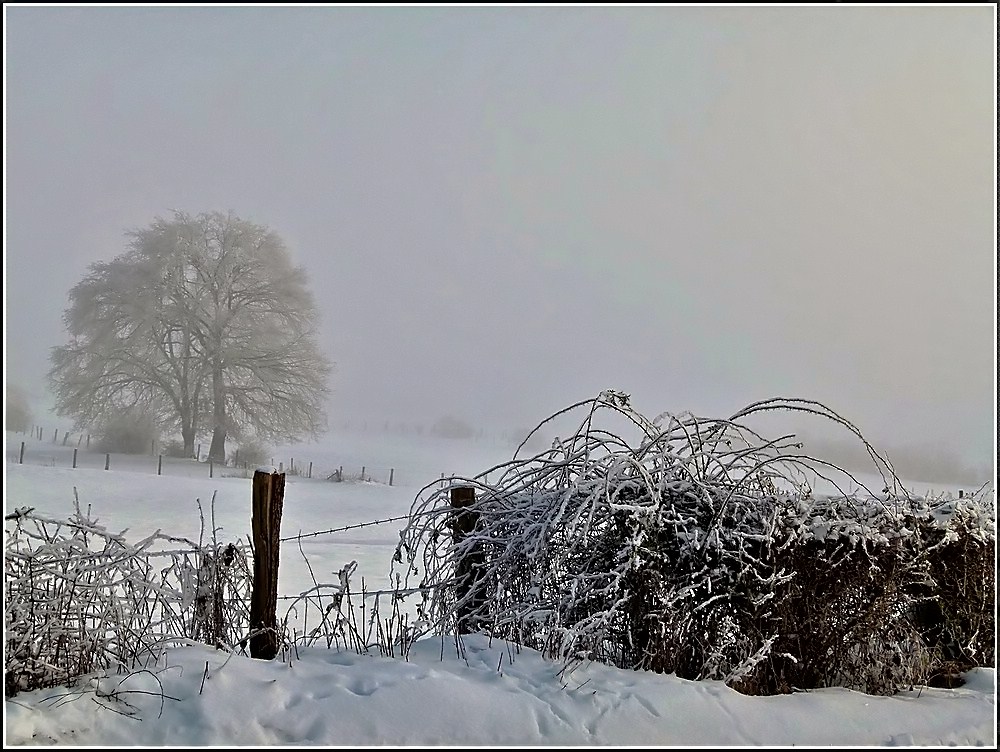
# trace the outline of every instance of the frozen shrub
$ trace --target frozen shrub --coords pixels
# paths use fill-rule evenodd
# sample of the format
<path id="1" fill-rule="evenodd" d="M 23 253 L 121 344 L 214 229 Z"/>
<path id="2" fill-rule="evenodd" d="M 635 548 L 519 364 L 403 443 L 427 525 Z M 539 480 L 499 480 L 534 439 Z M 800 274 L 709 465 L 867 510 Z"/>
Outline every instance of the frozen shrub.
<path id="1" fill-rule="evenodd" d="M 249 628 L 248 601 L 251 585 L 247 546 L 217 541 L 198 543 L 157 533 L 133 543 L 99 525 L 76 505 L 74 515 L 66 520 L 52 519 L 25 507 L 5 515 L 4 588 L 4 650 L 5 696 L 60 685 L 72 686 L 93 672 L 128 672 L 155 662 L 168 645 L 193 639 L 235 652 L 243 648 Z"/>
<path id="2" fill-rule="evenodd" d="M 139 413 L 123 413 L 105 422 L 99 429 L 97 447 L 98 451 L 108 453 L 138 454 L 149 453 L 154 445 L 159 439 L 160 433 L 152 417 Z"/>
<path id="3" fill-rule="evenodd" d="M 533 457 L 512 460 L 471 478 L 452 478 L 444 485 L 430 484 L 418 494 L 396 553 L 400 581 L 420 592 L 420 629 L 440 633 L 482 631 L 544 652 L 570 671 L 581 662 L 596 660 L 623 668 L 673 673 L 682 678 L 721 680 L 747 694 L 769 694 L 827 686 L 842 686 L 880 695 L 930 680 L 949 657 L 914 617 L 922 603 L 938 602 L 949 626 L 947 640 L 965 645 L 963 655 L 983 666 L 993 653 L 982 643 L 993 636 L 992 591 L 980 575 L 995 547 L 994 526 L 977 522 L 977 537 L 961 530 L 965 519 L 907 494 L 890 466 L 851 423 L 820 403 L 799 399 L 773 399 L 752 404 L 726 420 L 665 413 L 652 421 L 632 410 L 627 395 L 610 391 L 559 412 L 535 428 L 576 409 L 586 413 L 574 434 Z M 834 422 L 863 446 L 881 483 L 873 491 L 844 469 L 805 454 L 791 435 L 769 440 L 750 427 L 750 418 L 775 411 L 792 411 Z M 626 417 L 633 441 L 605 428 L 597 417 Z M 988 519 L 995 502 L 987 493 L 969 505 L 976 520 Z M 476 497 L 457 512 L 450 503 L 470 490 Z M 825 495 L 812 492 L 822 480 L 837 492 Z"/>
<path id="4" fill-rule="evenodd" d="M 229 462 L 233 464 L 246 464 L 252 466 L 256 466 L 269 464 L 273 455 L 273 450 L 257 439 L 252 436 L 242 440 L 236 450 L 230 455 Z"/>
<path id="5" fill-rule="evenodd" d="M 996 635 L 995 626 L 996 602 L 996 570 L 997 566 L 995 505 L 985 496 L 985 487 L 971 497 L 955 500 L 944 500 L 935 505 L 935 516 L 925 517 L 921 537 L 927 551 L 928 575 L 935 586 L 931 592 L 925 592 L 926 597 L 918 614 L 918 624 L 931 647 L 935 650 L 939 664 L 963 671 L 976 666 L 995 666 Z"/>
<path id="6" fill-rule="evenodd" d="M 173 439 L 161 445 L 161 453 L 167 457 L 176 458 L 190 458 L 194 454 L 185 452 L 183 441 L 177 439 Z"/>

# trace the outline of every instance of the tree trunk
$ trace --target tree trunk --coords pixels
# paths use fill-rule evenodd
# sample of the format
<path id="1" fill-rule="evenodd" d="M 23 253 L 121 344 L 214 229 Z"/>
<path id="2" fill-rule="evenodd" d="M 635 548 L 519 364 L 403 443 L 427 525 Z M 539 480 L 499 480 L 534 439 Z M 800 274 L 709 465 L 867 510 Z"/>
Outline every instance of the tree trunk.
<path id="1" fill-rule="evenodd" d="M 184 447 L 184 457 L 194 457 L 195 449 L 194 445 L 196 436 L 193 427 L 186 426 L 182 426 L 182 436 Z"/>
<path id="2" fill-rule="evenodd" d="M 208 458 L 215 463 L 225 463 L 225 442 L 227 436 L 225 394 L 223 375 L 223 370 L 221 364 L 216 364 L 213 368 L 213 414 L 214 422 L 212 440 Z"/>
<path id="3" fill-rule="evenodd" d="M 209 452 L 209 458 L 212 462 L 225 464 L 225 451 L 226 429 L 218 426 L 214 430 Z"/>

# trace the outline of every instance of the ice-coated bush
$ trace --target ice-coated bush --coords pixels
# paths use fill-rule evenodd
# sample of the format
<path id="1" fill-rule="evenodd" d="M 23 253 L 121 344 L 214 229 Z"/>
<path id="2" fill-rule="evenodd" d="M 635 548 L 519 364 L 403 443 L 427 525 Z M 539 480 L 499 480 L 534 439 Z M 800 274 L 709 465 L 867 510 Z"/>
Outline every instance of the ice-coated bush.
<path id="1" fill-rule="evenodd" d="M 246 546 L 212 540 L 204 544 L 156 533 L 134 543 L 96 523 L 77 503 L 75 515 L 66 520 L 52 519 L 24 507 L 5 515 L 4 584 L 4 646 L 5 696 L 58 685 L 72 686 L 94 672 L 127 672 L 155 663 L 164 647 L 191 639 L 235 651 L 245 642 L 249 621 L 247 602 L 251 586 Z"/>
<path id="2" fill-rule="evenodd" d="M 632 409 L 624 393 L 608 391 L 558 412 L 537 427 L 577 410 L 585 413 L 575 432 L 543 452 L 494 467 L 472 478 L 452 478 L 445 487 L 429 485 L 417 497 L 396 552 L 398 582 L 420 591 L 420 629 L 440 634 L 478 630 L 540 650 L 569 669 L 592 659 L 624 668 L 670 672 L 687 679 L 717 679 L 749 694 L 769 694 L 825 686 L 845 686 L 873 693 L 892 693 L 903 686 L 929 682 L 949 659 L 967 668 L 993 659 L 983 639 L 992 633 L 992 588 L 978 576 L 996 541 L 988 522 L 996 497 L 986 489 L 950 511 L 930 500 L 913 498 L 904 490 L 889 464 L 849 421 L 816 401 L 778 398 L 752 404 L 726 420 L 664 413 L 651 421 Z M 805 453 L 791 434 L 768 439 L 749 426 L 753 417 L 786 410 L 834 423 L 863 445 L 881 482 L 874 490 L 846 471 Z M 634 441 L 604 427 L 608 415 L 627 419 Z M 472 489 L 476 501 L 457 510 L 451 505 Z M 936 623 L 926 617 L 931 602 L 946 614 Z M 979 557 L 958 562 L 955 544 Z M 833 493 L 815 493 L 821 483 Z M 977 520 L 973 537 L 968 519 Z"/>

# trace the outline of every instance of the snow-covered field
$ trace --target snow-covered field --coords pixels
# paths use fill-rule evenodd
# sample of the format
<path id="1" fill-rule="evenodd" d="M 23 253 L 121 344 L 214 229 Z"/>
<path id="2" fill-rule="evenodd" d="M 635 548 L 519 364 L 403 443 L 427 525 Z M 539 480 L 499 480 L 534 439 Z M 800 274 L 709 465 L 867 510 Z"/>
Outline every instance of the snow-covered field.
<path id="1" fill-rule="evenodd" d="M 977 670 L 958 690 L 919 688 L 888 699 L 835 688 L 766 699 L 745 697 L 717 682 L 689 682 L 673 677 L 590 665 L 567 677 L 535 653 L 472 637 L 459 657 L 454 641 L 424 640 L 405 661 L 310 648 L 289 661 L 258 661 L 197 646 L 172 649 L 156 671 L 127 678 L 114 699 L 56 689 L 24 693 L 5 703 L 5 744 L 63 744 L 109 746 L 244 745 L 731 745 L 735 746 L 848 745 L 996 745 L 995 670 Z M 250 531 L 250 480 L 240 470 L 214 468 L 210 479 L 206 463 L 165 461 L 163 475 L 157 475 L 155 457 L 113 455 L 111 470 L 104 471 L 104 455 L 78 452 L 78 468 L 71 469 L 72 448 L 8 433 L 5 456 L 5 513 L 25 505 L 58 519 L 72 514 L 74 494 L 106 528 L 135 540 L 157 530 L 197 541 L 204 533 L 198 504 L 223 541 L 245 539 Z M 281 537 L 405 515 L 421 487 L 445 474 L 471 476 L 509 458 L 514 448 L 489 440 L 463 442 L 430 437 L 338 433 L 321 444 L 276 449 L 276 458 L 293 457 L 300 468 L 313 461 L 314 478 L 287 475 Z M 282 544 L 278 594 L 295 594 L 311 584 L 306 558 L 317 577 L 330 578 L 349 561 L 358 561 L 357 575 L 370 590 L 385 586 L 400 522 L 304 538 Z M 342 464 L 348 477 L 362 467 L 394 471 L 394 481 L 329 482 L 325 475 Z M 103 680 L 101 690 L 108 693 L 122 678 Z M 26 441 L 25 464 L 16 464 L 21 440 Z"/>
<path id="2" fill-rule="evenodd" d="M 254 469 L 209 468 L 208 463 L 164 458 L 161 475 L 157 475 L 157 457 L 142 455 L 111 455 L 111 470 L 104 471 L 105 454 L 77 451 L 77 468 L 72 468 L 72 448 L 8 433 L 5 479 L 5 510 L 31 506 L 37 511 L 62 520 L 73 512 L 74 495 L 98 522 L 116 534 L 127 530 L 126 539 L 136 541 L 156 531 L 197 541 L 214 527 L 221 542 L 246 541 L 251 531 L 251 478 Z M 490 442 L 460 442 L 432 437 L 409 440 L 394 435 L 338 434 L 319 445 L 276 448 L 274 459 L 286 468 L 292 458 L 303 471 L 313 462 L 313 478 L 287 474 L 281 529 L 282 538 L 406 515 L 420 488 L 444 475 L 474 475 L 511 456 L 513 449 Z M 310 585 L 306 557 L 317 577 L 328 576 L 353 560 L 359 563 L 354 585 L 363 577 L 369 590 L 386 586 L 391 557 L 402 521 L 331 534 L 303 537 L 300 544 L 289 540 L 282 545 L 279 573 L 279 593 L 297 594 Z M 345 482 L 330 482 L 326 476 L 343 465 Z M 16 464 L 21 441 L 26 443 L 24 464 Z M 362 482 L 356 478 L 363 467 L 369 480 Z M 388 486 L 389 470 L 393 471 L 393 486 Z"/>

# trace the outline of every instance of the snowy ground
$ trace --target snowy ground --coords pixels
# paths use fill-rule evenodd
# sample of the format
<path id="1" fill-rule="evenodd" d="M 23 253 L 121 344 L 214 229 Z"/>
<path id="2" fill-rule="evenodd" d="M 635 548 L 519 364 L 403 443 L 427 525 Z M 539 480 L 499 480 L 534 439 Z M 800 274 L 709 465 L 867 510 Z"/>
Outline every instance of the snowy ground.
<path id="1" fill-rule="evenodd" d="M 743 696 L 716 682 L 688 682 L 675 677 L 589 665 L 568 677 L 535 653 L 472 637 L 461 655 L 453 639 L 421 641 L 405 661 L 314 648 L 268 662 L 226 654 L 198 645 L 170 649 L 164 661 L 147 673 L 102 680 L 98 693 L 58 689 L 24 693 L 5 703 L 5 744 L 118 746 L 297 745 L 568 745 L 851 746 L 900 745 L 996 746 L 996 685 L 994 669 L 973 672 L 958 690 L 919 688 L 888 699 L 835 688 L 767 699 Z M 156 530 L 197 540 L 202 534 L 199 506 L 213 518 L 222 540 L 245 539 L 250 530 L 250 480 L 237 471 L 215 468 L 210 479 L 205 463 L 170 461 L 158 477 L 155 457 L 112 456 L 112 470 L 104 471 L 104 455 L 78 452 L 78 468 L 71 469 L 72 446 L 26 440 L 25 464 L 16 464 L 22 435 L 6 435 L 5 511 L 28 505 L 59 519 L 70 515 L 75 494 L 107 528 L 135 540 Z M 314 479 L 287 476 L 282 537 L 406 514 L 421 486 L 445 474 L 474 475 L 509 457 L 512 449 L 490 441 L 460 442 L 429 438 L 338 434 L 319 445 L 283 450 L 300 467 L 314 461 Z M 318 577 L 328 577 L 354 559 L 368 588 L 384 587 L 400 522 L 302 539 L 302 553 L 293 541 L 282 545 L 278 593 L 298 593 L 310 584 L 306 558 Z M 333 483 L 324 479 L 337 465 L 356 473 L 361 467 L 394 469 L 394 481 Z"/>
<path id="2" fill-rule="evenodd" d="M 23 694 L 5 704 L 5 744 L 60 744 L 109 746 L 296 745 L 346 746 L 407 745 L 507 746 L 512 745 L 804 746 L 995 746 L 995 672 L 978 670 L 961 689 L 920 689 L 892 697 L 876 697 L 837 688 L 768 698 L 745 697 L 718 682 L 693 682 L 651 673 L 623 671 L 596 664 L 580 669 L 563 683 L 552 664 L 530 651 L 514 652 L 475 636 L 466 642 L 466 660 L 457 657 L 454 645 L 435 640 L 419 642 L 407 662 L 318 649 L 306 650 L 289 662 L 232 657 L 199 645 L 170 651 L 157 671 L 138 675 L 117 686 L 119 697 L 95 701 L 92 694 L 50 690 Z M 104 680 L 101 689 L 109 694 L 121 680 Z"/>

